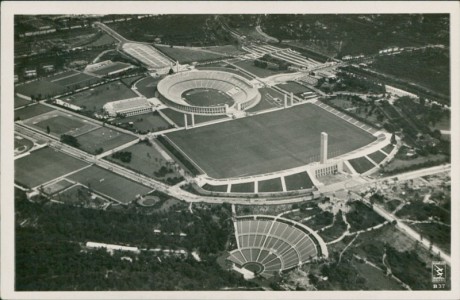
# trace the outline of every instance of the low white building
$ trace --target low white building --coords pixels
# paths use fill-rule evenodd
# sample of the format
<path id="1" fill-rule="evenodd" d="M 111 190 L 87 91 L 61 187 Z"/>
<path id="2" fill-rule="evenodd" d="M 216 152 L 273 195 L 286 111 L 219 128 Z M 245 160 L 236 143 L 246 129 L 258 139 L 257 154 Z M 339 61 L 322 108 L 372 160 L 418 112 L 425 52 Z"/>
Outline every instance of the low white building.
<path id="1" fill-rule="evenodd" d="M 121 245 L 109 244 L 94 242 L 87 242 L 86 245 L 87 248 L 90 248 L 94 249 L 103 248 L 107 250 L 108 252 L 112 252 L 116 250 L 121 251 L 127 251 L 131 252 L 140 253 L 140 250 L 136 247 L 123 246 Z"/>
<path id="2" fill-rule="evenodd" d="M 121 115 L 126 117 L 131 116 L 143 114 L 151 112 L 154 110 L 154 105 L 147 99 L 138 97 L 140 98 L 134 98 L 116 101 L 111 102 L 104 104 L 103 108 L 109 116 L 114 117 L 118 115 Z"/>

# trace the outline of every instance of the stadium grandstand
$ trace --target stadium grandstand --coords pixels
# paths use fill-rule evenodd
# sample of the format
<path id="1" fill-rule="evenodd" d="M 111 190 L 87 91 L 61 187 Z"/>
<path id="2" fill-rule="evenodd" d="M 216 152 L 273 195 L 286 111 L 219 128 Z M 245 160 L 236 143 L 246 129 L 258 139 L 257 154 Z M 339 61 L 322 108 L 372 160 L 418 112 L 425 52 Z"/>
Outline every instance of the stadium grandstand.
<path id="1" fill-rule="evenodd" d="M 299 266 L 317 257 L 327 257 L 328 253 L 327 249 L 322 239 L 313 231 L 307 227 L 299 223 L 284 218 L 264 215 L 237 217 L 234 221 L 235 233 L 238 249 L 231 251 L 227 259 L 235 264 L 240 268 L 245 268 L 265 278 L 269 278 L 282 271 L 288 270 Z"/>
<path id="2" fill-rule="evenodd" d="M 125 117 L 143 114 L 151 112 L 154 110 L 153 104 L 146 99 L 138 97 L 139 98 L 133 98 L 110 102 L 106 103 L 103 107 L 104 110 L 109 116 L 114 117 L 120 115 Z"/>
<path id="3" fill-rule="evenodd" d="M 194 113 L 204 115 L 221 115 L 226 114 L 233 110 L 243 111 L 256 105 L 260 100 L 261 96 L 256 87 L 244 78 L 238 75 L 232 73 L 220 71 L 211 71 L 194 71 L 178 73 L 167 77 L 159 82 L 157 89 L 162 101 L 173 109 L 185 113 Z M 234 99 L 231 105 L 226 104 L 222 105 L 210 105 L 204 106 L 192 105 L 183 98 L 184 93 L 197 89 L 201 89 L 216 90 Z"/>

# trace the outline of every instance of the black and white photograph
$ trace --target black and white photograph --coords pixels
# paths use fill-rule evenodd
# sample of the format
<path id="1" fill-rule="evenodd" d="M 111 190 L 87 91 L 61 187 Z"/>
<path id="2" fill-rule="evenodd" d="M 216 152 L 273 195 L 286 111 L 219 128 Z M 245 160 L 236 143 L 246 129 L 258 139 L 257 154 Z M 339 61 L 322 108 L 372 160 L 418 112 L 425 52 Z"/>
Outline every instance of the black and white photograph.
<path id="1" fill-rule="evenodd" d="M 455 1 L 357 2 L 224 1 L 142 2 L 23 2 L 7 1 L 2 3 L 1 79 L 1 299 L 459 299 L 459 228 L 458 181 L 459 93 L 459 3 Z"/>

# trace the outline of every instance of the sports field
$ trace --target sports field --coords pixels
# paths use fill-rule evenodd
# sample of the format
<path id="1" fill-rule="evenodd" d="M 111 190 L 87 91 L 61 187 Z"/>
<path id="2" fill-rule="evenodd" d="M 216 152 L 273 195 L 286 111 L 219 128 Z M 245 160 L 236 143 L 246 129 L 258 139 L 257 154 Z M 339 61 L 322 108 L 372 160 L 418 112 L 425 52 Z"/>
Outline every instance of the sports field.
<path id="1" fill-rule="evenodd" d="M 212 106 L 228 104 L 230 107 L 234 101 L 230 96 L 219 90 L 202 88 L 198 88 L 196 89 L 190 90 L 183 93 L 182 96 L 188 104 L 196 106 Z"/>
<path id="2" fill-rule="evenodd" d="M 254 61 L 252 60 L 245 60 L 234 63 L 234 64 L 240 67 L 258 77 L 264 78 L 267 77 L 274 75 L 283 73 L 287 73 L 287 71 L 285 70 L 272 70 L 258 67 L 254 65 Z"/>
<path id="3" fill-rule="evenodd" d="M 14 117 L 15 119 L 24 120 L 43 114 L 51 111 L 55 111 L 54 109 L 44 105 L 40 104 L 36 104 L 23 108 L 14 111 Z"/>
<path id="4" fill-rule="evenodd" d="M 56 110 L 31 118 L 24 122 L 26 124 L 30 126 L 38 129 L 46 133 L 49 128 L 51 136 L 52 135 L 59 138 L 63 134 L 67 134 L 71 135 L 76 136 L 83 134 L 100 126 L 89 121 L 85 120 L 64 112 Z"/>
<path id="5" fill-rule="evenodd" d="M 82 161 L 50 148 L 46 147 L 39 150 L 34 151 L 29 155 L 15 160 L 15 181 L 21 184 L 32 188 L 40 185 L 58 177 L 62 176 L 88 165 Z"/>
<path id="6" fill-rule="evenodd" d="M 196 48 L 181 48 L 165 46 L 156 46 L 156 48 L 167 55 L 173 59 L 178 61 L 182 64 L 194 62 L 207 61 L 221 59 L 228 56 L 227 55 L 218 53 L 214 53 L 206 51 Z"/>
<path id="7" fill-rule="evenodd" d="M 120 62 L 114 62 L 95 70 L 90 72 L 93 74 L 104 76 L 108 74 L 109 73 L 114 72 L 128 68 L 133 66 L 129 64 Z"/>
<path id="8" fill-rule="evenodd" d="M 101 168 L 96 166 L 92 166 L 68 177 L 69 179 L 80 183 L 88 187 L 97 192 L 115 199 L 123 203 L 128 203 L 135 199 L 136 195 L 145 195 L 152 189 L 130 180 L 126 178 Z"/>
<path id="9" fill-rule="evenodd" d="M 282 192 L 282 187 L 281 178 L 275 178 L 271 179 L 260 181 L 258 183 L 258 192 Z"/>
<path id="10" fill-rule="evenodd" d="M 32 101 L 24 99 L 24 98 L 19 97 L 15 95 L 14 98 L 14 108 L 16 108 L 27 105 L 32 103 Z"/>
<path id="11" fill-rule="evenodd" d="M 127 87 L 120 81 L 116 81 L 110 83 L 95 87 L 88 90 L 83 91 L 61 99 L 62 100 L 79 106 L 91 111 L 98 112 L 102 110 L 103 105 L 109 102 L 125 99 L 137 97 L 137 94 Z"/>
<path id="12" fill-rule="evenodd" d="M 310 178 L 306 172 L 300 172 L 302 173 L 298 173 L 287 176 L 285 176 L 285 180 L 286 188 L 289 191 L 293 190 L 308 189 L 313 187 L 313 184 Z"/>
<path id="13" fill-rule="evenodd" d="M 14 144 L 15 154 L 19 154 L 24 152 L 28 150 L 33 147 L 34 143 L 30 140 L 18 135 L 15 135 L 14 140 Z"/>
<path id="14" fill-rule="evenodd" d="M 102 147 L 103 151 L 107 151 L 127 143 L 136 139 L 136 137 L 128 134 L 122 133 L 106 127 L 102 127 L 95 130 L 89 132 L 78 137 L 77 139 L 81 146 L 79 147 L 83 150 L 89 153 L 94 153 Z"/>
<path id="15" fill-rule="evenodd" d="M 297 167 L 308 163 L 310 158 L 319 156 L 320 133 L 324 131 L 329 134 L 329 149 L 334 152 L 336 156 L 357 149 L 374 141 L 375 137 L 328 112 L 314 105 L 305 104 L 300 106 L 208 126 L 168 133 L 169 138 L 211 177 L 222 178 L 261 174 Z"/>
<path id="16" fill-rule="evenodd" d="M 132 131 L 137 131 L 143 133 L 150 131 L 155 131 L 164 130 L 173 127 L 157 112 L 153 112 L 151 113 L 145 114 L 127 117 L 117 120 L 117 125 Z"/>

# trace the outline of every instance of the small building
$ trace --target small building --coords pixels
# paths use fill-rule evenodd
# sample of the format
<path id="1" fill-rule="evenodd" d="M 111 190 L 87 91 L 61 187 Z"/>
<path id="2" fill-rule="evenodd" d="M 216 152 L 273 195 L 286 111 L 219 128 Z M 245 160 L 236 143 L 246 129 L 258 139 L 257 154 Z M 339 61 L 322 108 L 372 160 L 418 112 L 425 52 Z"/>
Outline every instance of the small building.
<path id="1" fill-rule="evenodd" d="M 37 75 L 37 70 L 35 69 L 26 69 L 24 72 L 24 76 L 27 78 L 36 77 Z"/>
<path id="2" fill-rule="evenodd" d="M 116 101 L 111 102 L 107 103 L 103 106 L 104 111 L 106 111 L 109 116 L 114 117 L 120 115 L 125 117 L 143 114 L 151 112 L 154 110 L 154 106 L 148 99 L 137 97 L 139 98 L 134 98 Z"/>
<path id="3" fill-rule="evenodd" d="M 385 89 L 386 93 L 392 94 L 401 97 L 406 96 L 417 99 L 419 98 L 418 96 L 414 94 L 398 88 L 387 85 L 385 85 Z"/>

